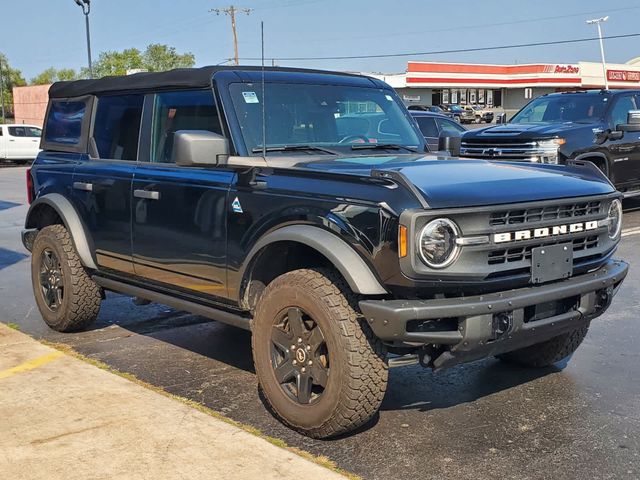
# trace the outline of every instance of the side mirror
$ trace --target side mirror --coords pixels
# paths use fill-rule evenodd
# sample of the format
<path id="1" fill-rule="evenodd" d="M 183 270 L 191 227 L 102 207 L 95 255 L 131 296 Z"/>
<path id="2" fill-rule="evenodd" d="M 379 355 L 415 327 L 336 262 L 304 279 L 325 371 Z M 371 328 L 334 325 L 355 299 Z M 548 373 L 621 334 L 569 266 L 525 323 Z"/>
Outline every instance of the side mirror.
<path id="1" fill-rule="evenodd" d="M 175 164 L 181 166 L 211 166 L 224 163 L 229 155 L 229 143 L 227 138 L 213 132 L 202 130 L 181 130 L 175 132 L 173 145 L 172 158 Z"/>
<path id="2" fill-rule="evenodd" d="M 640 132 L 640 110 L 629 110 L 627 117 L 627 124 L 621 124 L 616 126 L 616 130 L 622 132 Z"/>
<path id="3" fill-rule="evenodd" d="M 496 116 L 496 123 L 499 124 L 503 124 L 507 123 L 506 118 L 506 114 L 504 111 Z"/>
<path id="4" fill-rule="evenodd" d="M 449 152 L 450 156 L 456 157 L 460 156 L 461 144 L 461 136 L 460 132 L 447 131 L 449 132 L 442 132 L 438 139 L 438 151 L 443 152 Z"/>

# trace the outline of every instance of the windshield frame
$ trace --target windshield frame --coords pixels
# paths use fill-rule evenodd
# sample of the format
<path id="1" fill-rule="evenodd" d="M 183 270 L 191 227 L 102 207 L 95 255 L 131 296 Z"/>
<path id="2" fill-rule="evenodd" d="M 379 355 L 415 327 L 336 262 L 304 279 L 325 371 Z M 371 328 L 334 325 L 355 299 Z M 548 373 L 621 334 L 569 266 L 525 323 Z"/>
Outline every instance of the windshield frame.
<path id="1" fill-rule="evenodd" d="M 507 123 L 523 123 L 521 122 L 514 122 L 514 119 L 537 101 L 540 101 L 546 98 L 563 98 L 559 95 L 571 95 L 589 97 L 595 97 L 599 94 L 599 98 L 606 98 L 607 103 L 604 108 L 600 117 L 594 118 L 594 122 L 590 122 L 588 123 L 604 122 L 611 104 L 612 96 L 598 92 L 596 93 L 590 93 L 585 91 L 579 92 L 557 93 L 546 96 L 545 95 L 534 98 L 527 103 L 510 118 Z M 522 124 L 529 125 L 548 125 L 562 123 L 580 123 L 582 122 L 559 121 L 543 121 L 541 122 L 528 122 Z"/>
<path id="2" fill-rule="evenodd" d="M 406 107 L 397 94 L 391 87 L 381 82 L 363 77 L 345 75 L 343 81 L 343 77 L 323 72 L 305 79 L 306 75 L 272 75 L 280 72 L 271 72 L 267 71 L 265 77 L 265 84 L 298 84 L 352 88 L 369 88 L 380 91 L 392 97 L 408 127 L 415 135 L 416 143 L 411 145 L 416 147 L 417 152 L 427 152 L 425 141 Z M 262 156 L 261 152 L 252 152 L 247 147 L 230 90 L 231 84 L 251 84 L 260 88 L 259 82 L 228 75 L 229 71 L 214 75 L 214 88 L 216 95 L 220 100 L 221 112 L 224 116 L 229 129 L 229 135 L 233 146 L 232 150 L 235 155 L 244 156 Z M 344 143 L 344 151 L 335 156 L 350 156 L 371 155 L 373 150 L 359 150 L 351 151 L 351 143 Z M 281 154 L 290 156 L 295 152 L 273 152 L 272 157 Z M 315 155 L 301 155 L 301 160 L 307 159 L 312 160 Z M 318 146 L 334 149 L 335 145 L 318 144 Z M 405 151 L 394 151 L 394 154 L 405 154 Z M 379 155 L 389 155 L 381 149 Z M 364 82 L 368 80 L 372 81 L 369 85 Z M 329 156 L 328 154 L 318 153 L 318 155 Z"/>

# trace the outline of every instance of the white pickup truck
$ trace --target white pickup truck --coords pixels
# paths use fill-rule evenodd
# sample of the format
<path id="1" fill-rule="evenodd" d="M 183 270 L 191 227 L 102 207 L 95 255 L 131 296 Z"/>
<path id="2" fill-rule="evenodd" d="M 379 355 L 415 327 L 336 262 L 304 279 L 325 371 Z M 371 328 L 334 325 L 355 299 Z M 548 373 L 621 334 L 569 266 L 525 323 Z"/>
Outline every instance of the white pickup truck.
<path id="1" fill-rule="evenodd" d="M 2 124 L 0 127 L 0 162 L 5 161 L 27 162 L 36 158 L 40 150 L 40 139 L 42 131 L 40 127 L 32 125 L 16 124 Z"/>

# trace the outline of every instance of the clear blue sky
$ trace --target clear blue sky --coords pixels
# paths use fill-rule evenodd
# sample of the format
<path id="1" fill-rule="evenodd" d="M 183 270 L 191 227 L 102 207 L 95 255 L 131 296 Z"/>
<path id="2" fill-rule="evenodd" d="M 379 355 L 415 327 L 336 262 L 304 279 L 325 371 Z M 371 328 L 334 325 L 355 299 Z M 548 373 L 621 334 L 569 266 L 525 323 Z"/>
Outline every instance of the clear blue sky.
<path id="1" fill-rule="evenodd" d="M 611 3 L 593 0 L 459 0 L 455 2 L 424 0 L 383 1 L 374 0 L 233 0 L 236 6 L 256 9 L 249 16 L 239 15 L 238 22 L 240 56 L 255 57 L 260 56 L 260 21 L 265 20 L 266 57 L 351 55 L 442 50 L 589 37 L 596 34 L 596 27 L 585 25 L 585 19 L 610 14 L 610 21 L 604 25 L 605 36 L 640 32 L 640 0 L 627 0 Z M 164 43 L 195 54 L 198 65 L 214 64 L 233 56 L 229 18 L 208 13 L 209 8 L 224 7 L 229 3 L 211 0 L 92 0 L 91 24 L 94 59 L 102 51 L 136 47 L 143 49 L 148 43 Z M 28 80 L 49 66 L 79 68 L 86 65 L 84 20 L 80 8 L 71 0 L 2 0 L 0 8 L 3 30 L 0 40 L 0 51 L 7 55 L 12 66 L 19 68 Z M 600 60 L 597 42 L 578 44 L 416 57 L 410 59 L 492 63 L 521 63 L 536 62 L 565 63 Z M 278 62 L 280 64 L 354 71 L 400 72 L 405 70 L 408 57 L 379 59 Z M 611 41 L 606 42 L 607 61 L 622 63 L 640 54 L 640 37 Z"/>

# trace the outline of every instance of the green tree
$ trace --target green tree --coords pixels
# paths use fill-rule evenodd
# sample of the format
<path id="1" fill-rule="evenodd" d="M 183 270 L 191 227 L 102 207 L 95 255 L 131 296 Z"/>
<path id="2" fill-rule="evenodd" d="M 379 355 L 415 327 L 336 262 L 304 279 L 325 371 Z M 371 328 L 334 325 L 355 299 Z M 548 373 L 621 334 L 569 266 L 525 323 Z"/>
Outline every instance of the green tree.
<path id="1" fill-rule="evenodd" d="M 71 69 L 62 69 L 58 70 L 53 67 L 49 67 L 35 77 L 31 79 L 30 84 L 35 85 L 44 85 L 53 83 L 57 81 L 70 80 L 74 80 L 78 78 L 78 75 L 75 70 Z"/>
<path id="2" fill-rule="evenodd" d="M 131 48 L 120 51 L 111 51 L 101 52 L 97 61 L 93 62 L 93 71 L 94 77 L 99 78 L 112 75 L 125 75 L 127 70 L 143 68 L 142 54 L 137 48 Z M 88 70 L 83 68 L 83 76 L 88 77 Z"/>
<path id="3" fill-rule="evenodd" d="M 12 91 L 13 87 L 26 85 L 26 82 L 21 73 L 18 69 L 11 68 L 5 55 L 0 52 L 0 68 L 3 78 L 3 83 L 2 100 L 4 101 L 5 111 L 5 115 L 8 117 L 13 117 L 13 93 Z"/>
<path id="4" fill-rule="evenodd" d="M 178 54 L 175 48 L 160 44 L 150 44 L 146 49 L 143 55 L 143 61 L 146 69 L 153 72 L 165 71 L 177 68 L 187 68 L 192 67 L 195 63 L 195 57 L 192 53 Z"/>
<path id="5" fill-rule="evenodd" d="M 131 48 L 120 51 L 109 51 L 100 53 L 98 60 L 93 63 L 93 71 L 95 79 L 111 75 L 125 75 L 128 70 L 139 69 L 155 72 L 170 70 L 174 68 L 191 67 L 195 64 L 195 56 L 191 53 L 178 54 L 174 47 L 158 44 L 151 44 L 142 52 L 136 48 Z M 89 77 L 88 69 L 84 68 L 81 75 L 83 77 Z"/>

